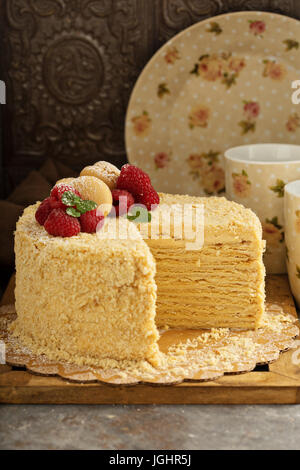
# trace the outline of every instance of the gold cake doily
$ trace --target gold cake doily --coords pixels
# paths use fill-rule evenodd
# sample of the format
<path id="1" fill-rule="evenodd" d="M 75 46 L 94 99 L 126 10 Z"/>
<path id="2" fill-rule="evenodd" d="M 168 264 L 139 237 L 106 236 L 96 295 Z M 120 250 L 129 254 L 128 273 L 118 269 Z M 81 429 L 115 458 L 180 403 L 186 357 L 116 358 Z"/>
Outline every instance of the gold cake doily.
<path id="1" fill-rule="evenodd" d="M 9 334 L 8 326 L 16 317 L 14 305 L 7 305 L 0 307 L 0 338 L 6 343 L 6 363 L 11 366 L 24 367 L 31 373 L 50 376 L 58 376 L 69 381 L 85 383 L 98 382 L 117 385 L 122 384 L 132 385 L 139 383 L 164 384 L 174 384 L 186 381 L 206 381 L 218 379 L 225 374 L 235 374 L 249 372 L 259 365 L 270 363 L 278 359 L 280 353 L 296 346 L 295 339 L 300 332 L 296 324 L 297 318 L 284 312 L 280 306 L 275 304 L 268 304 L 262 327 L 257 330 L 232 330 L 223 328 L 208 330 L 171 330 L 161 331 L 159 346 L 161 353 L 162 363 L 158 368 L 154 368 L 147 362 L 121 364 L 111 369 L 102 369 L 49 360 L 45 355 L 37 356 L 21 345 L 18 339 Z"/>

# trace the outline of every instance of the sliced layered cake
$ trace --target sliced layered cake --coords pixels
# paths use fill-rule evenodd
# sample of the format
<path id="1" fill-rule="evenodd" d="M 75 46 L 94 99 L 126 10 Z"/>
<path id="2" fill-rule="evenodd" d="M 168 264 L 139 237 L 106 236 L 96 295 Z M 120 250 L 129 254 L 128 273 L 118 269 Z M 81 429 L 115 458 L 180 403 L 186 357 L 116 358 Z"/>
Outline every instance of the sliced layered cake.
<path id="1" fill-rule="evenodd" d="M 16 308 L 18 316 L 12 327 L 15 335 L 35 352 L 45 354 L 51 359 L 59 359 L 80 364 L 109 366 L 110 361 L 136 361 L 145 360 L 155 365 L 159 362 L 158 335 L 157 327 L 184 328 L 232 327 L 250 329 L 257 328 L 264 310 L 264 269 L 262 258 L 264 247 L 260 222 L 251 210 L 222 198 L 198 198 L 155 193 L 148 176 L 136 167 L 127 164 L 120 172 L 102 162 L 84 172 L 81 177 L 57 183 L 46 200 L 26 209 L 17 226 L 15 237 L 16 267 Z"/>

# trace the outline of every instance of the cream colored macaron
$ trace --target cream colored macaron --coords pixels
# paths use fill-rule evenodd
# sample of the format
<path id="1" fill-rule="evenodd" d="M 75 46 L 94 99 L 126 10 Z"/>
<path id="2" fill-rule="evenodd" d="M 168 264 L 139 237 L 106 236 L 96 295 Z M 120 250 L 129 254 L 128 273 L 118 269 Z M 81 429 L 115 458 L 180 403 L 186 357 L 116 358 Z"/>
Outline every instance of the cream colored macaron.
<path id="1" fill-rule="evenodd" d="M 63 184 L 61 183 L 69 184 L 80 193 L 83 199 L 87 200 L 91 200 L 97 203 L 98 207 L 100 205 L 105 216 L 111 211 L 112 205 L 112 195 L 110 190 L 108 186 L 101 180 L 93 176 L 81 176 L 77 178 L 66 178 L 58 181 L 56 184 Z"/>
<path id="2" fill-rule="evenodd" d="M 110 163 L 105 161 L 98 161 L 94 165 L 85 167 L 81 172 L 79 176 L 93 176 L 101 180 L 112 190 L 115 188 L 117 180 L 120 174 L 120 170 L 117 167 Z"/>
<path id="3" fill-rule="evenodd" d="M 57 181 L 55 185 L 64 184 L 71 184 L 72 182 L 75 178 L 73 177 L 69 177 L 67 178 L 63 178 Z"/>

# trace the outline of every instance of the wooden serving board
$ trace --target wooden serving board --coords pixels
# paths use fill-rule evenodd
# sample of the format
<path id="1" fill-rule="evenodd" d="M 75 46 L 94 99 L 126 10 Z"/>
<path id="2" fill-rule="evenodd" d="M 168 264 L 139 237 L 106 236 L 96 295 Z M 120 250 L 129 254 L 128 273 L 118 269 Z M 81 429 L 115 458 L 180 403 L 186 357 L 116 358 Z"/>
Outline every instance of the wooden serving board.
<path id="1" fill-rule="evenodd" d="M 18 369 L 5 365 L 0 365 L 0 403 L 70 404 L 193 404 L 293 404 L 300 403 L 300 340 L 299 343 L 299 365 L 295 364 L 297 357 L 297 349 L 286 352 L 274 363 L 256 368 L 253 372 L 239 375 L 227 375 L 217 380 L 210 382 L 186 382 L 176 385 L 148 385 L 144 384 L 132 385 L 106 385 L 98 383 L 83 384 L 70 382 L 57 377 L 36 376 L 26 370 Z M 297 316 L 296 311 L 289 287 L 287 276 L 281 275 L 272 275 L 267 278 L 267 300 L 280 305 L 288 313 Z M 1 305 L 9 304 L 14 302 L 14 278 L 13 276 L 1 301 Z"/>

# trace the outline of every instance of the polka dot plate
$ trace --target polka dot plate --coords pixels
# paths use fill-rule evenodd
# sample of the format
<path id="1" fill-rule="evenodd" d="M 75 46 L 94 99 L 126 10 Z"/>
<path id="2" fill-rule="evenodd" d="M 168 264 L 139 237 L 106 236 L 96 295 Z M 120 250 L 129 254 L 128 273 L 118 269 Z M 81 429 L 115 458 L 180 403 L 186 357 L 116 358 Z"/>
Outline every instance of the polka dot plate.
<path id="1" fill-rule="evenodd" d="M 277 142 L 300 144 L 300 110 L 292 101 L 292 82 L 300 78 L 300 34 L 299 21 L 281 15 L 259 12 L 240 12 L 214 17 L 193 25 L 174 37 L 157 52 L 143 70 L 132 92 L 126 118 L 126 146 L 129 161 L 145 170 L 149 174 L 156 189 L 165 192 L 198 195 L 223 194 L 225 189 L 224 162 L 224 151 L 231 147 L 248 143 Z"/>

